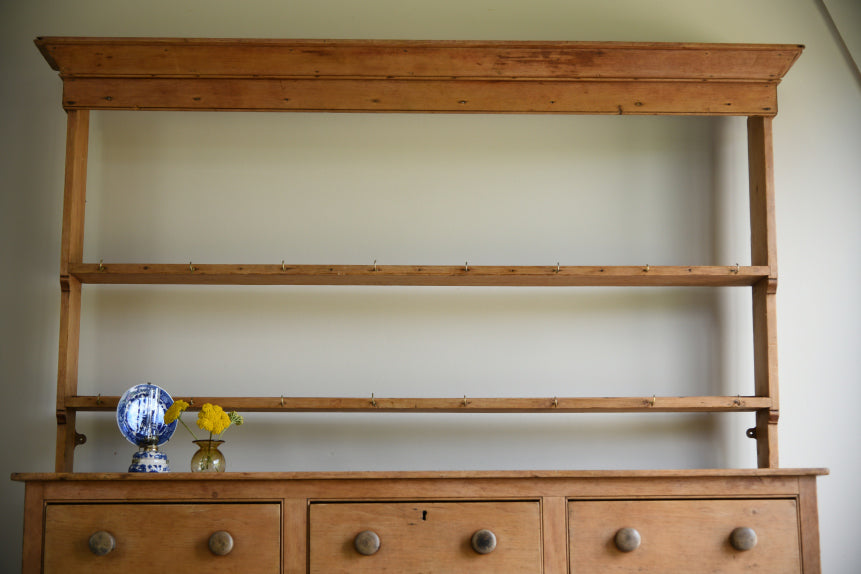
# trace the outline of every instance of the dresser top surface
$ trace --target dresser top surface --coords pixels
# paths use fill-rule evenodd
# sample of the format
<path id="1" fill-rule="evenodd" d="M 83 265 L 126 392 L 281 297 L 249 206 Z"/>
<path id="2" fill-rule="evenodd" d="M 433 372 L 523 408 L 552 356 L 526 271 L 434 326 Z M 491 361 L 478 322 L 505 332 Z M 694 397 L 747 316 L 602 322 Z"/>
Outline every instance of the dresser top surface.
<path id="1" fill-rule="evenodd" d="M 823 468 L 808 468 L 802 469 L 781 468 L 777 469 L 691 469 L 669 470 L 597 470 L 497 471 L 379 471 L 303 472 L 236 472 L 214 473 L 29 473 L 14 473 L 11 480 L 28 482 L 39 481 L 164 481 L 168 482 L 193 480 L 238 481 L 317 480 L 454 479 L 582 479 L 607 478 L 697 478 L 794 477 L 827 475 L 829 471 Z"/>

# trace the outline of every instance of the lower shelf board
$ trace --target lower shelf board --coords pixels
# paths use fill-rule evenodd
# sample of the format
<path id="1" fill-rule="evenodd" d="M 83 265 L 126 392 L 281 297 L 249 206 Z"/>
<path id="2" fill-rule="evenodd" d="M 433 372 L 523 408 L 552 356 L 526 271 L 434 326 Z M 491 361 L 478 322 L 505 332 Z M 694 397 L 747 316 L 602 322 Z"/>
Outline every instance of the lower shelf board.
<path id="1" fill-rule="evenodd" d="M 750 412 L 770 409 L 774 403 L 770 397 L 743 396 L 645 397 L 582 397 L 492 398 L 471 397 L 453 398 L 385 398 L 372 396 L 364 398 L 348 397 L 206 397 L 174 396 L 190 403 L 189 410 L 197 410 L 206 402 L 221 405 L 224 409 L 245 412 L 404 412 L 445 413 L 602 413 L 669 412 Z M 66 397 L 65 408 L 76 411 L 111 411 L 116 409 L 119 396 L 79 396 Z"/>

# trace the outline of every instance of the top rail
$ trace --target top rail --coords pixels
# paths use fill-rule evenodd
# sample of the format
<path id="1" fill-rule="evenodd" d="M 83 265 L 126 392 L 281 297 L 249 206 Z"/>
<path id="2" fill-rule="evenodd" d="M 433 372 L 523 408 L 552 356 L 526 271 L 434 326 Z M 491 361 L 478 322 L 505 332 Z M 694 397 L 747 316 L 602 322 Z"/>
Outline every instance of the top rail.
<path id="1" fill-rule="evenodd" d="M 804 48 L 796 45 L 586 42 L 480 42 L 458 41 L 185 39 L 37 37 L 35 44 L 64 81 L 63 106 L 68 109 L 237 110 L 297 111 L 527 113 L 738 115 L 771 116 L 777 113 L 776 86 Z"/>

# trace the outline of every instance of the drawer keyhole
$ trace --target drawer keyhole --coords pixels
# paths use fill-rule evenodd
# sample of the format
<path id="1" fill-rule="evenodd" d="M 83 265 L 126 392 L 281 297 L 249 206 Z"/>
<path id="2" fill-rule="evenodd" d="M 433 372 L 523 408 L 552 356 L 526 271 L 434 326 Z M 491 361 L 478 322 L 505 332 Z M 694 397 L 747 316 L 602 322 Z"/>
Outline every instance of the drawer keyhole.
<path id="1" fill-rule="evenodd" d="M 422 513 L 422 520 L 425 521 L 427 520 L 427 516 L 428 512 L 425 510 L 423 510 Z"/>

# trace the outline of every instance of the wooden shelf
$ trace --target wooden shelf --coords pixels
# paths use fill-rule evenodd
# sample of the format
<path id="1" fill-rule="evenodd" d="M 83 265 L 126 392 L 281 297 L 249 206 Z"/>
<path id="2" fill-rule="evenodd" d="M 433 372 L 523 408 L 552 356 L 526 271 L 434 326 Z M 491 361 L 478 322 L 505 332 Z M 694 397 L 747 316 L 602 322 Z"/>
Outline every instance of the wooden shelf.
<path id="1" fill-rule="evenodd" d="M 773 405 L 772 398 L 747 396 L 696 396 L 692 397 L 608 397 L 474 398 L 470 397 L 450 398 L 304 397 L 174 397 L 192 403 L 188 410 L 197 410 L 204 402 L 218 404 L 228 411 L 253 412 L 343 412 L 438 413 L 602 413 L 689 412 L 751 412 L 770 409 Z M 115 411 L 120 397 L 95 395 L 66 397 L 65 408 L 76 411 Z"/>
<path id="2" fill-rule="evenodd" d="M 62 106 L 67 112 L 66 171 L 60 270 L 61 299 L 57 405 L 57 471 L 72 471 L 76 441 L 75 418 L 79 411 L 115 409 L 117 397 L 78 396 L 77 379 L 82 284 L 497 286 L 749 286 L 752 292 L 754 382 L 750 397 L 653 397 L 577 398 L 538 398 L 409 399 L 305 398 L 226 397 L 211 399 L 240 411 L 454 412 L 756 412 L 757 465 L 778 467 L 777 423 L 779 418 L 776 325 L 777 258 L 775 225 L 772 120 L 777 113 L 777 86 L 804 49 L 801 45 L 584 42 L 97 38 L 37 37 L 36 45 L 63 82 Z M 83 248 L 90 110 L 174 110 L 347 112 L 492 113 L 747 116 L 750 235 L 750 266 L 632 266 L 523 266 L 421 265 L 355 265 L 84 263 Z"/>
<path id="3" fill-rule="evenodd" d="M 769 277 L 769 268 L 765 266 L 740 267 L 729 266 L 472 266 L 467 264 L 459 266 L 357 265 L 260 265 L 188 264 L 70 264 L 69 273 L 83 283 L 96 284 L 187 284 L 210 285 L 393 285 L 416 286 L 731 286 L 751 286 Z"/>
<path id="4" fill-rule="evenodd" d="M 197 571 L 226 558 L 210 556 L 199 544 L 216 526 L 193 519 L 217 516 L 212 501 L 242 501 L 255 512 L 217 526 L 238 533 L 236 561 L 257 554 L 275 571 L 410 571 L 432 559 L 436 571 L 491 571 L 526 549 L 520 571 L 567 572 L 581 569 L 606 570 L 601 564 L 633 570 L 739 571 L 766 564 L 770 571 L 820 573 L 815 479 L 824 469 L 778 470 L 777 425 L 779 416 L 775 298 L 777 277 L 772 130 L 779 82 L 804 48 L 796 45 L 575 42 L 505 42 L 91 38 L 37 38 L 36 45 L 63 82 L 63 106 L 68 112 L 66 170 L 60 269 L 61 294 L 55 474 L 12 475 L 27 482 L 23 562 L 26 572 L 67 571 L 76 560 L 87 573 L 104 560 L 133 560 L 148 553 L 146 545 L 125 544 L 115 558 L 96 558 L 85 552 L 87 537 L 107 524 L 129 525 L 134 503 L 157 503 L 166 517 L 182 505 L 189 524 L 174 524 L 173 535 L 191 542 L 164 560 Z M 751 286 L 754 367 L 751 396 L 517 397 L 183 397 L 195 411 L 208 402 L 245 413 L 754 413 L 758 469 L 598 471 L 267 473 L 203 474 L 93 473 L 72 475 L 75 446 L 86 442 L 75 428 L 78 412 L 115 412 L 119 396 L 78 395 L 78 358 L 83 284 L 526 286 Z M 90 110 L 177 110 L 347 112 L 622 114 L 747 116 L 751 266 L 584 266 L 356 265 L 84 263 L 84 219 Z M 369 527 L 384 529 L 389 550 L 358 568 L 341 568 L 343 554 L 362 561 L 348 550 L 357 531 Z M 488 528 L 499 518 L 507 537 L 501 550 L 479 566 L 467 548 L 475 517 Z M 608 555 L 614 530 L 633 521 L 651 545 L 620 566 L 620 555 Z M 762 544 L 751 553 L 732 553 L 727 537 L 741 524 L 760 533 Z M 666 559 L 656 548 L 677 548 L 681 531 L 693 533 L 694 548 Z M 462 540 L 428 534 L 452 530 L 449 516 L 469 516 Z M 115 535 L 124 542 L 146 538 L 133 524 Z M 265 533 L 269 546 L 242 546 L 254 530 Z M 424 525 L 421 536 L 390 536 L 417 521 Z M 340 508 L 327 503 L 349 501 L 363 507 L 361 513 Z M 427 502 L 433 502 L 433 523 L 417 511 Z M 382 522 L 365 524 L 369 512 Z"/>

